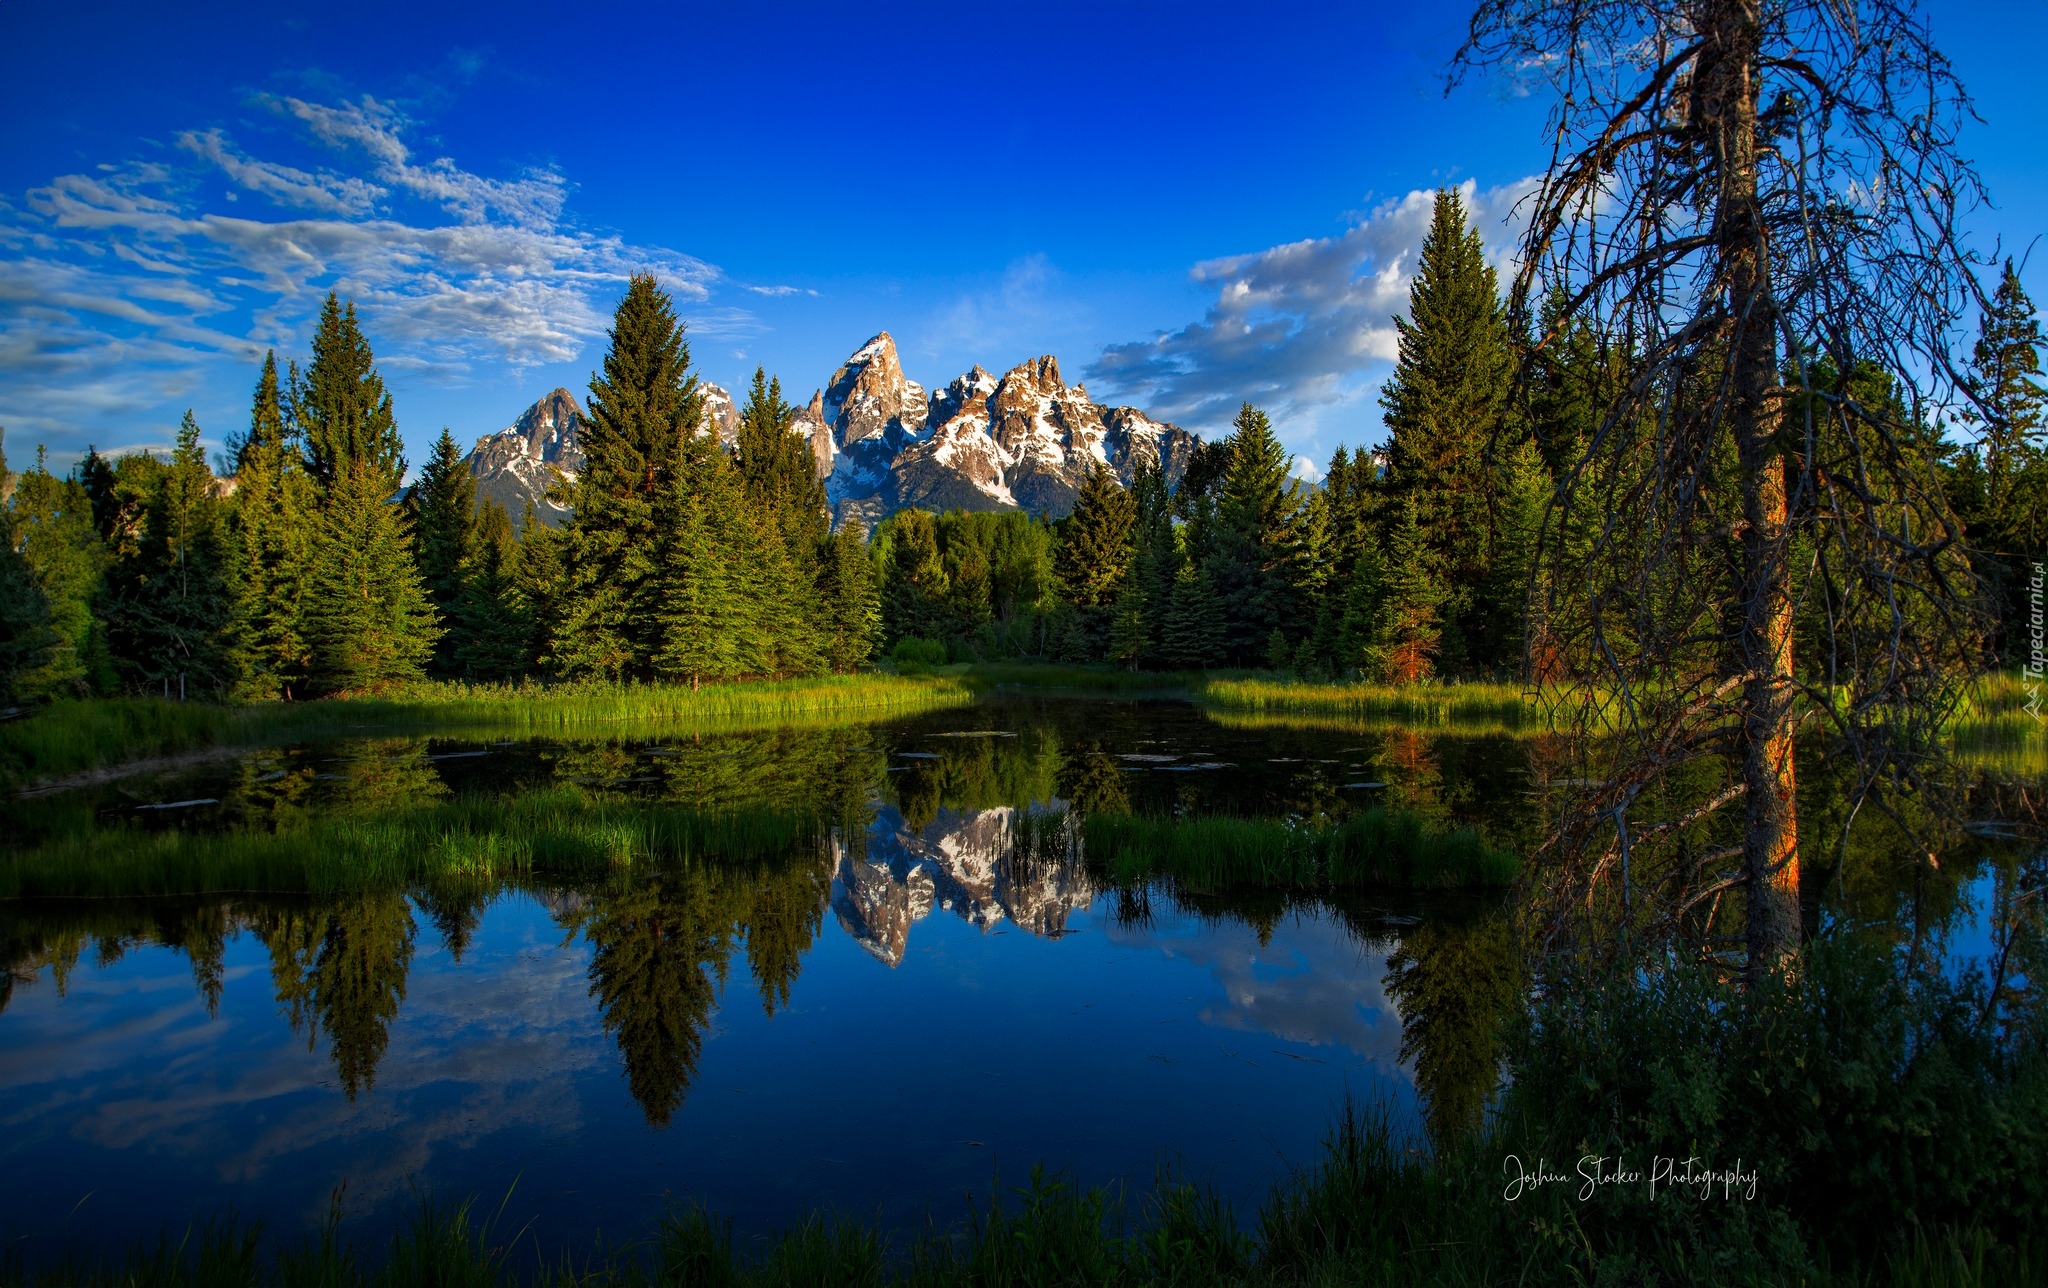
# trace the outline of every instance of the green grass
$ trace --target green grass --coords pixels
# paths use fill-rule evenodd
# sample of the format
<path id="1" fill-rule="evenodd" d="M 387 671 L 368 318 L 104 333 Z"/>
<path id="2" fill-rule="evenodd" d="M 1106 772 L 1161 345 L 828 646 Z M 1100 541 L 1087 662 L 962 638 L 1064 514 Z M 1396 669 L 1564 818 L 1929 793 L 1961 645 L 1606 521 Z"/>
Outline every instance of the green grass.
<path id="1" fill-rule="evenodd" d="M 1248 888 L 1317 891 L 1378 887 L 1413 889 L 1460 889 L 1512 885 L 1519 865 L 1513 856 L 1490 847 L 1476 832 L 1431 833 L 1411 814 L 1375 809 L 1341 823 L 1321 825 L 1221 816 L 1165 820 L 1125 814 L 1090 814 L 1080 821 L 1080 834 L 1088 863 L 1124 883 L 1165 876 L 1196 892 Z"/>
<path id="2" fill-rule="evenodd" d="M 709 732 L 887 717 L 971 702 L 974 692 L 956 678 L 862 674 L 780 681 L 711 685 L 695 690 L 680 686 L 595 683 L 502 685 L 422 684 L 371 697 L 305 702 L 219 706 L 144 698 L 64 701 L 0 727 L 0 781 L 24 788 L 138 760 L 191 753 L 214 747 L 255 746 L 323 736 L 352 736 L 387 730 L 435 730 L 522 736 L 582 733 L 629 728 L 657 731 L 684 728 Z"/>
<path id="3" fill-rule="evenodd" d="M 1204 703 L 1225 710 L 1334 716 L 1354 720 L 1426 726 L 1477 723 L 1514 728 L 1537 721 L 1533 707 L 1519 686 L 1487 682 L 1406 685 L 1326 684 L 1254 679 L 1211 679 L 1198 693 Z"/>
<path id="4" fill-rule="evenodd" d="M 395 889 L 437 879 L 517 880 L 541 873 L 588 876 L 705 857 L 741 862 L 772 858 L 820 844 L 825 830 L 816 816 L 785 810 L 710 811 L 600 799 L 566 784 L 508 796 L 472 796 L 369 813 L 344 813 L 315 817 L 271 831 L 215 833 L 104 827 L 30 849 L 0 854 L 0 899 L 165 896 L 215 892 L 330 893 Z"/>

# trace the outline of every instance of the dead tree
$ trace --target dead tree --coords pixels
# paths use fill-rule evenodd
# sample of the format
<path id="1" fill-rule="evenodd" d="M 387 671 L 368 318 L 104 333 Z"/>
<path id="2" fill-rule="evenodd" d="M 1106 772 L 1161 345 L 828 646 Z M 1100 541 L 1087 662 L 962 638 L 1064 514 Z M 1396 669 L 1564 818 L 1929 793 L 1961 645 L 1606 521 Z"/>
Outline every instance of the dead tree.
<path id="1" fill-rule="evenodd" d="M 1550 941 L 1618 946 L 1684 937 L 1756 974 L 1791 966 L 1800 940 L 1800 854 L 1795 743 L 1826 731 L 1859 763 L 1859 801 L 1927 784 L 1940 730 L 1976 659 L 1972 588 L 1927 442 L 1961 384 L 1949 361 L 1964 310 L 1981 299 L 1957 222 L 1984 194 L 1955 145 L 1970 102 L 1910 5 L 1893 0 L 1481 0 L 1456 68 L 1498 70 L 1553 94 L 1551 166 L 1532 197 L 1511 304 L 1527 327 L 1532 300 L 1549 300 L 1540 347 L 1569 325 L 1592 326 L 1619 374 L 1549 512 L 1543 558 L 1556 560 L 1580 524 L 1571 565 L 1548 576 L 1540 616 L 1566 666 L 1588 769 L 1559 811 L 1541 930 Z"/>

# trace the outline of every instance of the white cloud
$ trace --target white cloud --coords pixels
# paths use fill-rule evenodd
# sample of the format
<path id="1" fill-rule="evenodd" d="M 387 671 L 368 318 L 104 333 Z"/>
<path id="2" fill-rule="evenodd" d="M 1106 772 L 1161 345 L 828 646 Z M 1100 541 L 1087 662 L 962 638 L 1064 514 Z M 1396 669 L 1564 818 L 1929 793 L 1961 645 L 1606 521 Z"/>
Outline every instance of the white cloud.
<path id="1" fill-rule="evenodd" d="M 1106 348 L 1087 374 L 1155 415 L 1206 429 L 1222 429 L 1246 400 L 1272 410 L 1284 434 L 1290 418 L 1330 404 L 1362 402 L 1396 354 L 1395 315 L 1405 310 L 1409 285 L 1433 205 L 1434 192 L 1418 190 L 1380 205 L 1340 236 L 1298 241 L 1255 253 L 1205 261 L 1190 271 L 1193 282 L 1216 288 L 1215 299 L 1202 319 L 1176 331 Z M 1516 241 L 1507 221 L 1535 180 L 1527 179 L 1480 192 L 1469 180 L 1461 189 L 1472 218 L 1492 256 L 1500 263 Z"/>
<path id="2" fill-rule="evenodd" d="M 355 300 L 383 365 L 443 380 L 462 380 L 481 364 L 520 368 L 575 359 L 606 333 L 611 305 L 632 272 L 653 271 L 673 295 L 695 334 L 730 337 L 757 334 L 760 325 L 747 310 L 710 303 L 723 284 L 720 270 L 692 256 L 582 229 L 564 215 L 570 184 L 553 169 L 533 169 L 506 180 L 474 174 L 445 157 L 422 161 L 406 142 L 412 124 L 400 111 L 371 97 L 335 104 L 264 95 L 256 101 L 304 135 L 298 164 L 250 153 L 221 128 L 182 132 L 169 159 L 101 165 L 30 190 L 21 208 L 0 201 L 0 421 L 66 460 L 95 438 L 103 445 L 138 433 L 137 419 L 182 398 L 224 364 L 257 361 L 267 347 L 296 352 L 328 289 Z"/>

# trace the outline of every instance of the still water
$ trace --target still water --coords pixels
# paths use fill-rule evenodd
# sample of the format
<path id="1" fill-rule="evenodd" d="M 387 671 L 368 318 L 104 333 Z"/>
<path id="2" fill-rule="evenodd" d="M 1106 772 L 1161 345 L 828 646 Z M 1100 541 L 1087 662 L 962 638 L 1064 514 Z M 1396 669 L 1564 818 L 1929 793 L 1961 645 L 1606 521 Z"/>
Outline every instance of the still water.
<path id="1" fill-rule="evenodd" d="M 714 862 L 627 878 L 340 894 L 12 900 L 0 906 L 10 976 L 0 1016 L 0 1211 L 37 1251 L 120 1243 L 231 1208 L 285 1236 L 320 1225 L 338 1196 L 344 1230 L 374 1237 L 411 1211 L 418 1193 L 479 1195 L 547 1242 L 640 1235 L 671 1201 L 698 1201 L 761 1233 L 826 1207 L 904 1230 L 953 1222 L 1039 1165 L 1143 1195 L 1162 1166 L 1214 1185 L 1248 1211 L 1286 1169 L 1307 1164 L 1346 1095 L 1380 1101 L 1412 1119 L 1416 1101 L 1399 1000 L 1402 938 L 1423 924 L 1454 937 L 1498 917 L 1484 902 L 1238 900 L 1102 888 L 1079 863 L 1035 861 L 1015 850 L 1017 814 L 1059 806 L 1331 816 L 1395 799 L 1447 823 L 1511 827 L 1523 763 L 1511 741 L 1232 728 L 1181 704 L 1013 701 L 874 725 L 657 741 L 356 740 L 274 749 L 14 805 L 6 833 L 24 849 L 84 824 L 113 851 L 153 831 L 246 837 L 329 811 L 365 815 L 469 795 L 497 799 L 570 783 L 591 796 L 719 808 L 810 805 L 841 819 L 826 846 L 727 869 Z"/>
<path id="2" fill-rule="evenodd" d="M 1212 1185 L 1248 1216 L 1276 1180 L 1307 1164 L 1346 1096 L 1382 1104 L 1419 1133 L 1435 1115 L 1475 1113 L 1494 1076 L 1493 1018 L 1472 989 L 1506 948 L 1501 900 L 1390 895 L 1347 902 L 1106 887 L 1082 862 L 1021 847 L 1019 819 L 1062 807 L 1325 820 L 1383 803 L 1520 851 L 1538 830 L 1541 740 L 1397 730 L 1316 730 L 1224 721 L 1183 704 L 1009 699 L 880 724 L 647 740 L 373 739 L 273 748 L 7 806 L 0 823 L 16 855 L 84 830 L 110 863 L 170 831 L 224 847 L 331 814 L 372 821 L 432 802 L 510 803 L 543 792 L 712 810 L 807 809 L 834 820 L 824 839 L 726 864 L 714 854 L 617 875 L 461 881 L 323 894 L 246 892 L 0 900 L 0 1232 L 37 1259 L 181 1229 L 231 1208 L 287 1242 L 338 1212 L 344 1234 L 380 1239 L 427 1194 L 476 1196 L 547 1246 L 639 1238 L 672 1203 L 695 1201 L 731 1217 L 744 1238 L 829 1208 L 902 1232 L 952 1223 L 1038 1166 L 1143 1197 L 1160 1168 Z"/>

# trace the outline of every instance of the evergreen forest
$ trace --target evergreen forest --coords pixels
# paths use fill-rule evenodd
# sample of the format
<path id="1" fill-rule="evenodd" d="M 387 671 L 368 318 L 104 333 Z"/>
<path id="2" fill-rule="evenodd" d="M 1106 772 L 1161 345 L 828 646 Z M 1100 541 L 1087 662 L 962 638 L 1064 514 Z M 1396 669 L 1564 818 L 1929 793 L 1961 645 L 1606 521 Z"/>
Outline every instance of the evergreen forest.
<path id="1" fill-rule="evenodd" d="M 1099 467 L 1068 516 L 903 509 L 863 534 L 856 523 L 833 529 L 824 488 L 778 381 L 757 370 L 730 450 L 708 435 L 683 320 L 652 276 L 635 277 L 615 310 L 608 349 L 588 388 L 583 472 L 557 484 L 574 517 L 560 531 L 478 499 L 458 443 L 445 429 L 410 483 L 395 411 L 354 304 L 329 296 L 305 361 L 264 359 L 248 418 L 210 464 L 188 413 L 170 455 L 91 453 L 61 478 L 43 464 L 4 477 L 6 541 L 0 556 L 0 680 L 10 707 L 70 696 L 134 694 L 221 701 L 355 695 L 427 678 L 483 683 L 548 678 L 685 683 L 852 672 L 885 655 L 904 668 L 965 661 L 1024 660 L 1155 670 L 1262 668 L 1319 680 L 1556 679 L 1598 671 L 1598 659 L 1574 656 L 1562 619 L 1601 610 L 1583 594 L 1583 566 L 1608 515 L 1568 478 L 1632 357 L 1556 299 L 1536 324 L 1549 341 L 1518 333 L 1458 192 L 1439 192 L 1381 403 L 1386 434 L 1379 448 L 1337 449 L 1317 486 L 1301 484 L 1268 414 L 1247 402 L 1226 437 L 1200 443 L 1177 479 L 1142 464 L 1127 485 Z M 1942 480 L 2001 656 L 2024 652 L 2027 574 L 2048 545 L 2048 476 L 2039 318 L 2007 263 L 1969 359 L 1980 413 L 1968 421 L 1922 424 L 1909 445 Z M 1820 362 L 1786 373 L 1797 397 L 1853 396 L 1887 416 L 1909 419 L 1883 369 L 1836 373 Z M 1799 623 L 1820 630 L 1817 605 Z"/>

